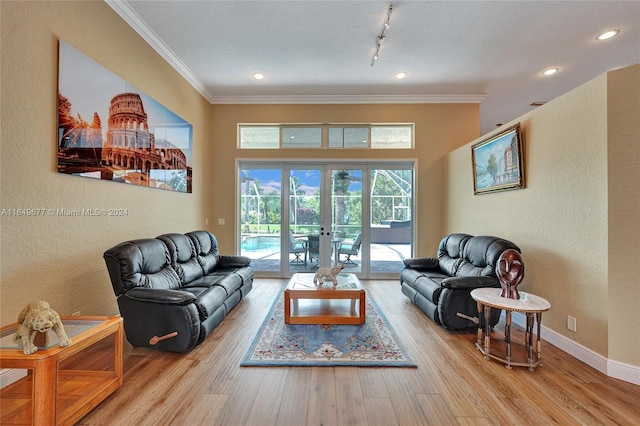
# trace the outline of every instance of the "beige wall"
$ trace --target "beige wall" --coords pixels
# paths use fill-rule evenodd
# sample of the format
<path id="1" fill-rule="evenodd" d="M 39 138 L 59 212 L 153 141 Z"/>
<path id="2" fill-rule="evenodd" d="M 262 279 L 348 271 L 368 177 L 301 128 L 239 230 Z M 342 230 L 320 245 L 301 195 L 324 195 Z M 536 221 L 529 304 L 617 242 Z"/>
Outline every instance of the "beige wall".
<path id="1" fill-rule="evenodd" d="M 416 149 L 408 151 L 373 151 L 364 153 L 368 159 L 419 159 L 418 188 L 420 192 L 418 252 L 433 252 L 441 235 L 442 159 L 443 155 L 479 135 L 479 104 L 347 105 L 210 105 L 103 2 L 1 2 L 2 44 L 1 108 L 2 113 L 1 180 L 1 207 L 6 209 L 27 208 L 63 209 L 102 208 L 128 209 L 127 217 L 1 217 L 1 257 L 0 319 L 3 324 L 13 322 L 24 305 L 34 299 L 47 299 L 62 315 L 80 311 L 84 314 L 117 314 L 117 307 L 102 257 L 104 250 L 126 239 L 153 237 L 161 233 L 207 228 L 217 234 L 223 252 L 233 252 L 235 245 L 235 184 L 233 178 L 236 157 L 259 158 L 264 152 L 236 151 L 236 123 L 266 122 L 416 122 Z M 59 38 L 64 40 L 167 107 L 194 126 L 193 194 L 182 194 L 63 175 L 56 172 L 57 49 Z M 269 152 L 270 158 L 363 158 L 363 151 L 298 150 Z M 217 218 L 226 218 L 225 226 L 217 226 Z"/>
<path id="2" fill-rule="evenodd" d="M 608 137 L 609 251 L 609 286 L 608 290 L 609 334 L 609 358 L 640 366 L 640 329 L 637 325 L 640 308 L 640 136 L 640 64 L 611 72 L 607 76 L 608 92 Z"/>
<path id="3" fill-rule="evenodd" d="M 61 315 L 80 311 L 84 314 L 116 314 L 118 310 L 102 256 L 105 249 L 126 239 L 153 237 L 164 232 L 184 232 L 204 227 L 205 207 L 210 204 L 210 185 L 206 189 L 210 134 L 210 105 L 112 10 L 103 2 L 2 2 L 1 6 L 1 209 L 30 208 L 78 209 L 87 208 L 121 208 L 129 210 L 127 217 L 1 217 L 1 324 L 14 322 L 23 306 L 34 299 L 48 300 Z M 58 39 L 63 39 L 194 125 L 193 194 L 185 194 L 63 175 L 56 172 L 57 64 Z"/>
<path id="4" fill-rule="evenodd" d="M 522 289 L 547 298 L 553 307 L 544 317 L 544 325 L 603 356 L 640 366 L 640 347 L 637 328 L 633 326 L 640 300 L 638 286 L 638 163 L 638 66 L 618 72 L 601 76 L 556 99 L 508 124 L 520 122 L 523 129 L 526 189 L 474 196 L 471 168 L 471 145 L 483 137 L 449 154 L 446 166 L 447 181 L 446 230 L 503 236 L 521 246 L 526 268 Z M 577 318 L 577 333 L 567 330 L 567 314 Z M 632 180 L 630 192 L 623 186 Z"/>
<path id="5" fill-rule="evenodd" d="M 407 104 L 367 105 L 214 105 L 212 111 L 214 154 L 212 165 L 213 198 L 212 202 L 213 230 L 219 238 L 222 252 L 234 250 L 235 226 L 233 220 L 235 213 L 235 192 L 233 178 L 236 158 L 309 159 L 370 159 L 379 160 L 402 159 L 418 159 L 417 189 L 419 193 L 418 216 L 418 236 L 417 247 L 418 253 L 433 253 L 441 236 L 442 218 L 442 174 L 440 170 L 441 159 L 449 152 L 479 135 L 479 104 Z M 308 149 L 294 150 L 236 150 L 237 123 L 345 123 L 415 122 L 415 150 L 312 150 Z M 226 226 L 217 225 L 217 218 L 225 218 Z"/>

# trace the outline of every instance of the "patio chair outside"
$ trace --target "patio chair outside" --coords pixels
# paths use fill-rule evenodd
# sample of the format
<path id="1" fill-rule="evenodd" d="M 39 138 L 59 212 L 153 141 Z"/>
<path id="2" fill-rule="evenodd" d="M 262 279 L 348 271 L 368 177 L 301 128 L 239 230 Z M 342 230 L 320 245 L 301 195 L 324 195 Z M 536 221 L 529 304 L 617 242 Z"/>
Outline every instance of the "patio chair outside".
<path id="1" fill-rule="evenodd" d="M 319 235 L 308 235 L 308 244 L 309 262 L 313 262 L 314 259 L 319 260 L 320 256 L 320 246 Z"/>
<path id="2" fill-rule="evenodd" d="M 307 264 L 307 242 L 303 240 L 297 239 L 294 237 L 292 231 L 290 231 L 289 253 L 295 255 L 294 259 L 289 262 L 295 264 L 300 264 L 302 263 Z M 301 258 L 301 255 L 304 255 L 304 259 Z"/>
<path id="3" fill-rule="evenodd" d="M 358 256 L 361 247 L 362 239 L 362 233 L 358 233 L 355 238 L 352 244 L 342 244 L 338 252 L 339 256 L 343 254 L 347 256 L 343 262 L 345 264 L 356 264 L 352 259 L 351 261 L 351 256 Z"/>

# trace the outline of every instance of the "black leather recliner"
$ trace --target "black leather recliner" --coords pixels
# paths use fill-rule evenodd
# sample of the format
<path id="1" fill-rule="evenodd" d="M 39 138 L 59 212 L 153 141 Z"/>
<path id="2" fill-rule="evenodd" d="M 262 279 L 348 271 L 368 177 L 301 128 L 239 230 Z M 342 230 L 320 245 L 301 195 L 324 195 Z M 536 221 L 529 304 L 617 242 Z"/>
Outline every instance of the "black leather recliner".
<path id="1" fill-rule="evenodd" d="M 250 265 L 250 258 L 242 256 L 223 256 L 219 254 L 217 241 L 214 235 L 206 231 L 196 231 L 185 234 L 165 234 L 155 238 L 134 240 L 121 243 L 104 252 L 104 257 L 123 322 L 127 339 L 133 346 L 153 348 L 166 351 L 185 352 L 200 344 L 252 288 L 254 272 Z"/>
<path id="2" fill-rule="evenodd" d="M 495 271 L 497 262 L 502 252 L 508 249 L 520 250 L 514 243 L 501 238 L 489 236 L 474 236 L 459 233 L 446 236 L 441 240 L 436 258 L 413 258 L 404 260 L 405 266 L 400 276 L 402 292 L 435 322 L 450 330 L 460 330 L 478 326 L 470 318 L 477 318 L 482 325 L 485 319 L 478 315 L 477 304 L 469 295 L 474 288 L 490 287 L 498 289 L 501 287 Z M 490 325 L 495 326 L 499 321 L 501 310 L 491 309 Z"/>

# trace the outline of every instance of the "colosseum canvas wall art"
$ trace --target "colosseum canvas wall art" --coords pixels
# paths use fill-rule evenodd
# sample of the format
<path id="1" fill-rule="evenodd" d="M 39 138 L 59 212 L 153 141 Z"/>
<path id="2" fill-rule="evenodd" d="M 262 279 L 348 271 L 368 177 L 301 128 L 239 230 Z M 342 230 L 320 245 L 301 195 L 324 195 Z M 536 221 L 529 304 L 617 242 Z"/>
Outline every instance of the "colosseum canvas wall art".
<path id="1" fill-rule="evenodd" d="M 192 125 L 175 114 L 153 99 L 61 39 L 59 48 L 58 115 L 58 172 L 85 177 L 188 193 L 192 192 L 192 170 L 191 166 L 192 144 Z"/>

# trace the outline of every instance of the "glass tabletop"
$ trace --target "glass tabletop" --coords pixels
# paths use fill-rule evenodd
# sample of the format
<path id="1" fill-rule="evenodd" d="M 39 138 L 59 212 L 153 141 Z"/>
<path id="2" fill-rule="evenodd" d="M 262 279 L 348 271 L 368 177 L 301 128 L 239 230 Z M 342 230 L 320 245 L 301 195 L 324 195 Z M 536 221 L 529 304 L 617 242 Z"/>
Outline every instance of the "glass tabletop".
<path id="1" fill-rule="evenodd" d="M 64 330 L 69 338 L 71 338 L 97 325 L 101 324 L 106 321 L 100 320 L 65 319 L 63 319 Z M 15 341 L 14 337 L 17 327 L 16 325 L 3 330 L 0 334 L 0 349 L 22 349 L 21 341 Z M 46 346 L 39 346 L 40 349 L 48 349 L 59 344 L 59 339 L 57 335 L 52 329 L 47 332 Z"/>
<path id="2" fill-rule="evenodd" d="M 349 273 L 341 273 L 337 275 L 337 280 L 338 284 L 335 288 L 330 280 L 323 281 L 323 285 L 318 286 L 313 281 L 315 274 L 311 273 L 298 273 L 293 276 L 288 287 L 289 289 L 302 290 L 306 289 L 323 290 L 356 290 L 363 289 L 356 275 Z"/>

